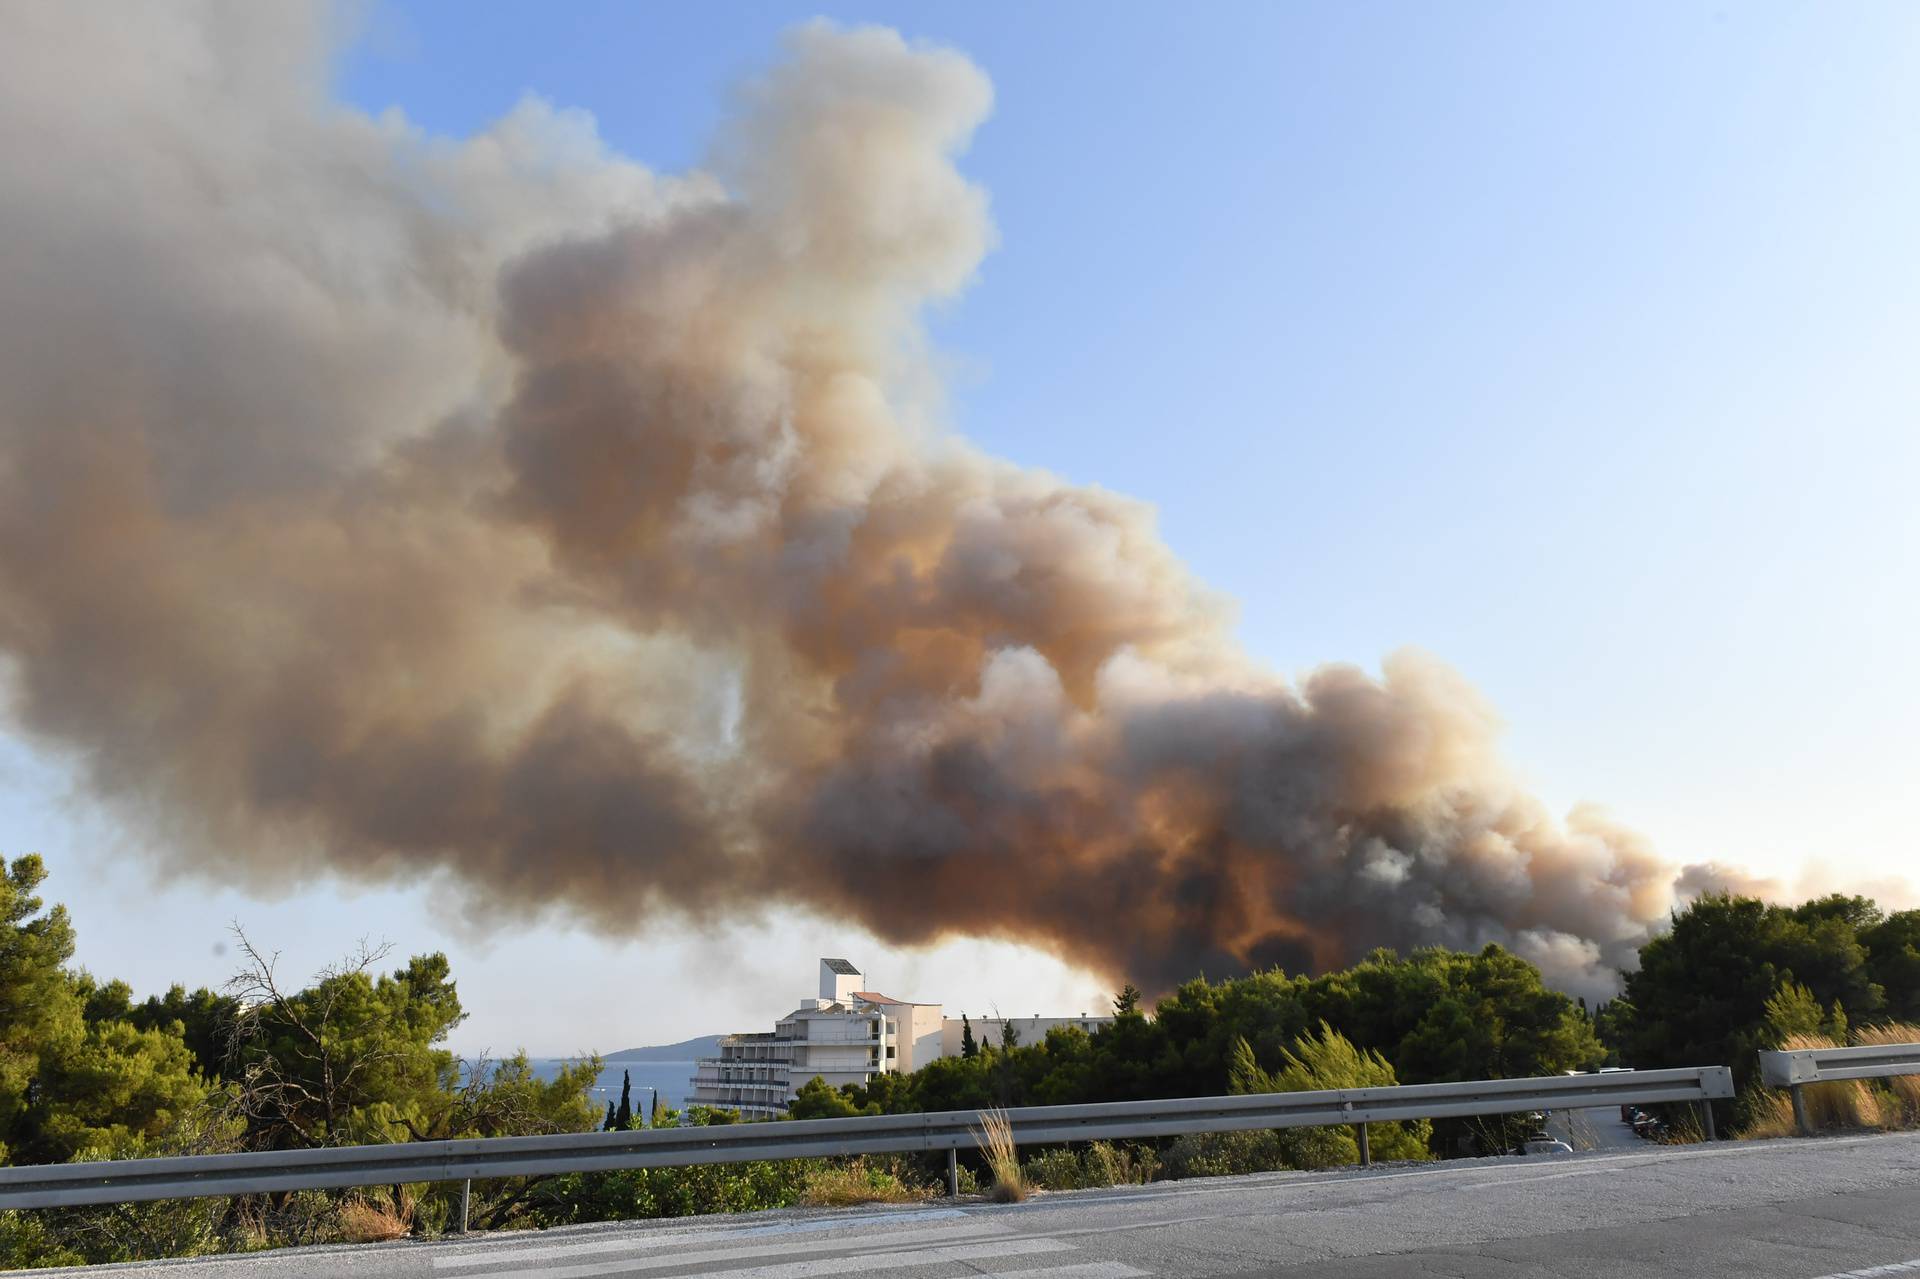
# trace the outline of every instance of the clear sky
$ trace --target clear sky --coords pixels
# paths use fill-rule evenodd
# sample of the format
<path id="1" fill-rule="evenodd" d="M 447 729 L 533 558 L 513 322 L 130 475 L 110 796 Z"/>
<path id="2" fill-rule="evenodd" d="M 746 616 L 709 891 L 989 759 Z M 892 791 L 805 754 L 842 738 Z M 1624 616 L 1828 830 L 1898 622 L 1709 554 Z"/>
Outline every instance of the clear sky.
<path id="1" fill-rule="evenodd" d="M 1847 885 L 1920 872 L 1910 813 L 1920 789 L 1920 678 L 1910 651 L 1920 627 L 1920 259 L 1911 246 L 1920 218 L 1920 11 L 1901 5 L 1696 4 L 1635 5 L 869 5 L 824 12 L 961 49 L 994 80 L 997 105 L 962 166 L 990 191 L 1001 242 L 972 289 L 933 321 L 952 378 L 951 425 L 997 454 L 1154 501 L 1167 538 L 1205 580 L 1237 600 L 1247 648 L 1285 672 L 1419 645 L 1461 669 L 1504 711 L 1512 761 L 1555 809 L 1594 800 L 1680 861 L 1715 859 Z M 602 1050 L 766 1023 L 811 988 L 814 955 L 847 953 L 887 991 L 957 1007 L 1045 1013 L 1089 1010 L 1097 982 L 1009 947 L 966 944 L 908 957 L 827 922 L 794 919 L 744 937 L 652 930 L 622 946 L 552 928 L 477 940 L 418 893 L 315 887 L 279 903 L 150 882 L 131 834 L 65 798 L 64 763 L 0 737 L 0 849 L 44 852 L 80 929 L 82 963 L 146 990 L 225 976 L 222 929 L 236 918 L 303 974 L 368 934 L 406 951 L 447 948 L 471 1016 L 458 1049 Z M 337 88 L 345 103 L 464 137 L 531 94 L 591 113 L 612 147 L 663 172 L 697 168 L 734 82 L 772 58 L 781 31 L 819 6 L 391 3 L 368 8 L 339 58 Z"/>

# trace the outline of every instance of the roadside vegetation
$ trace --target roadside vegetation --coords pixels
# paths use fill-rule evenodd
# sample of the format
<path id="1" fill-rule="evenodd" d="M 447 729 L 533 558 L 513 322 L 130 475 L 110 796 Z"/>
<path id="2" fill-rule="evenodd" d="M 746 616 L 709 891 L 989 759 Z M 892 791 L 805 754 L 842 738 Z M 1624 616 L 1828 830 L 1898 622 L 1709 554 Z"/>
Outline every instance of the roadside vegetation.
<path id="1" fill-rule="evenodd" d="M 1312 977 L 1274 970 L 1182 985 L 1152 1006 L 1131 986 L 1115 997 L 1115 1019 L 1092 1035 L 1069 1026 L 1027 1045 L 1010 1034 L 909 1074 L 836 1090 L 815 1079 L 799 1090 L 794 1118 L 967 1109 L 982 1114 L 982 1149 L 962 1157 L 961 1192 L 1003 1197 L 1168 1179 L 1355 1164 L 1359 1146 L 1351 1128 L 1197 1134 L 1159 1140 L 1015 1149 L 994 1115 L 1017 1106 L 1548 1075 L 1600 1066 L 1732 1064 L 1741 1088 L 1722 1129 L 1759 1137 L 1793 1130 L 1785 1096 L 1758 1086 L 1756 1051 L 1777 1045 L 1920 1040 L 1920 911 L 1886 915 L 1866 899 L 1831 897 L 1793 907 L 1711 896 L 1676 914 L 1671 931 L 1646 945 L 1621 997 L 1594 1010 L 1544 985 L 1537 970 L 1506 950 L 1376 952 L 1349 968 Z M 602 1063 L 589 1057 L 542 1081 L 524 1056 L 462 1062 L 442 1045 L 465 1016 L 444 955 L 393 960 L 366 946 L 301 985 L 285 982 L 272 953 L 239 936 L 240 969 L 222 990 L 176 988 L 137 1003 L 128 985 L 73 969 L 73 922 L 40 896 L 46 868 L 28 856 L 0 870 L 0 1163 L 31 1163 L 578 1131 L 639 1124 L 627 1097 L 603 1114 L 588 1099 Z M 457 1186 L 424 1184 L 0 1214 L 0 1268 L 117 1261 L 438 1234 L 456 1223 Z M 913 1202 L 944 1193 L 944 1158 L 900 1155 L 633 1170 L 474 1182 L 471 1225 L 490 1230 L 791 1207 Z M 1367 1138 L 1375 1160 L 1416 1160 L 1504 1150 L 1524 1134 L 1524 1118 L 1370 1124 Z M 1920 1079 L 1808 1092 L 1822 1128 L 1866 1130 L 1920 1123 Z M 652 1123 L 679 1126 L 737 1123 L 733 1112 L 657 1108 Z M 1676 1113 L 1673 1140 L 1694 1130 Z"/>
<path id="2" fill-rule="evenodd" d="M 1672 927 L 1640 948 L 1638 970 L 1625 975 L 1622 995 L 1596 1010 L 1596 1024 L 1613 1061 L 1642 1068 L 1723 1063 L 1733 1068 L 1738 1096 L 1715 1107 L 1720 1130 L 1753 1137 L 1790 1135 L 1795 1132 L 1789 1096 L 1760 1083 L 1758 1051 L 1784 1047 L 1827 1047 L 1876 1042 L 1920 1042 L 1920 909 L 1888 914 L 1868 897 L 1831 895 L 1792 906 L 1727 895 L 1709 895 L 1675 914 Z M 1810 1120 L 1819 1131 L 1870 1130 L 1915 1125 L 1920 1080 L 1908 1079 L 1827 1085 L 1805 1090 Z"/>

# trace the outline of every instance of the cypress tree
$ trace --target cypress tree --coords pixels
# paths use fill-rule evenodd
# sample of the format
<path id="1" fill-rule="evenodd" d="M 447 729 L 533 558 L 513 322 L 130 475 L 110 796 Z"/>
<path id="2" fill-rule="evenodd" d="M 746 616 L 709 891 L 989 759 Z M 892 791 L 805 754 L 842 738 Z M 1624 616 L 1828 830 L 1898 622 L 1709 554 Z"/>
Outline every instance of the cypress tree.
<path id="1" fill-rule="evenodd" d="M 626 1130 L 631 1126 L 632 1118 L 630 1072 L 623 1070 L 623 1085 L 622 1092 L 615 1116 L 615 1129 Z"/>
<path id="2" fill-rule="evenodd" d="M 616 1114 L 614 1102 L 610 1100 L 607 1104 L 607 1109 L 602 1131 L 613 1131 L 615 1127 Z"/>
<path id="3" fill-rule="evenodd" d="M 963 1029 L 961 1040 L 961 1057 L 966 1058 L 972 1058 L 977 1054 L 978 1048 L 969 1021 L 963 1011 L 962 1021 Z"/>

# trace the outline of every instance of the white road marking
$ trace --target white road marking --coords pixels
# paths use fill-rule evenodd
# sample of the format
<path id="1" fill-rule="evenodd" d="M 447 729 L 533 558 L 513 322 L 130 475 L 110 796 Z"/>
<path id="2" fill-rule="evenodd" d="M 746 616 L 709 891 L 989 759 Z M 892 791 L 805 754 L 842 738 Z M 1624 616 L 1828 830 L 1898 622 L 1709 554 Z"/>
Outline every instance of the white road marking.
<path id="1" fill-rule="evenodd" d="M 1469 1181 L 1475 1173 L 1492 1173 L 1510 1170 L 1514 1165 L 1449 1166 L 1451 1161 L 1437 1161 L 1435 1166 L 1403 1170 L 1371 1171 L 1354 1168 L 1349 1175 L 1324 1176 L 1291 1172 L 1231 1178 L 1233 1185 L 1173 1187 L 1179 1183 L 1158 1183 L 1170 1189 L 1109 1195 L 1098 1191 L 1029 1201 L 1025 1204 L 975 1207 L 973 1212 L 1016 1213 L 1053 1208 L 1160 1201 L 1210 1194 L 1241 1193 L 1254 1189 L 1323 1191 L 1335 1185 L 1361 1185 L 1389 1181 L 1447 1176 Z M 1575 1157 L 1580 1168 L 1598 1170 L 1600 1166 L 1628 1162 L 1649 1165 L 1706 1158 L 1766 1153 L 1777 1148 L 1777 1142 L 1740 1142 L 1723 1140 L 1693 1148 L 1658 1148 L 1622 1154 L 1580 1154 Z M 1879 1135 L 1854 1138 L 1820 1138 L 1819 1146 L 1830 1150 L 1880 1141 Z M 1518 1177 L 1521 1182 L 1543 1178 Z"/>
<path id="2" fill-rule="evenodd" d="M 637 1271 L 693 1264 L 802 1254 L 968 1241 L 1006 1233 L 1004 1228 L 983 1222 L 925 1229 L 917 1228 L 864 1232 L 850 1238 L 772 1241 L 722 1248 L 684 1248 L 687 1239 L 665 1241 L 684 1245 L 669 1255 L 633 1255 L 665 1246 L 662 1242 L 603 1239 L 538 1248 L 518 1248 L 492 1255 L 470 1253 L 457 1259 L 435 1259 L 435 1269 L 447 1270 L 459 1267 L 458 1274 L 488 1278 L 529 1272 L 496 1268 L 618 1252 L 624 1254 L 614 1269 Z M 581 1274 L 612 1272 L 596 1269 Z"/>
<path id="3" fill-rule="evenodd" d="M 830 1257 L 721 1271 L 703 1271 L 697 1279 L 811 1279 L 815 1276 L 841 1275 L 1029 1255 L 1075 1251 L 1073 1245 L 1048 1237 L 1011 1236 L 979 1243 L 958 1243 L 945 1247 L 873 1251 L 845 1257 Z M 616 1260 L 572 1266 L 484 1272 L 484 1279 L 587 1279 L 645 1269 L 700 1265 L 709 1261 L 740 1259 L 736 1254 L 749 1250 L 723 1250 L 705 1253 L 682 1253 L 676 1256 Z M 752 1255 L 790 1252 L 798 1249 L 757 1249 Z"/>
<path id="4" fill-rule="evenodd" d="M 708 1225 L 627 1232 L 614 1239 L 602 1234 L 568 1243 L 566 1234 L 555 1235 L 537 1231 L 503 1235 L 438 1249 L 432 1264 L 437 1268 L 529 1258 L 631 1249 L 635 1251 L 679 1245 L 707 1243 L 877 1226 L 879 1236 L 932 1223 L 968 1220 L 968 1214 L 957 1208 L 877 1214 L 869 1213 L 747 1226 L 730 1225 L 723 1220 Z"/>
<path id="5" fill-rule="evenodd" d="M 1132 1279 L 1150 1274 L 1118 1262 L 1102 1261 L 1022 1270 L 1013 1272 L 985 1272 L 977 1279 L 1021 1279 L 1025 1276 L 1038 1276 L 1044 1279 Z"/>
<path id="6" fill-rule="evenodd" d="M 1848 1271 L 1819 1277 L 1819 1279 L 1876 1279 L 1880 1276 L 1887 1276 L 1920 1273 L 1920 1258 L 1906 1261 L 1886 1264 L 1879 1266 Z"/>

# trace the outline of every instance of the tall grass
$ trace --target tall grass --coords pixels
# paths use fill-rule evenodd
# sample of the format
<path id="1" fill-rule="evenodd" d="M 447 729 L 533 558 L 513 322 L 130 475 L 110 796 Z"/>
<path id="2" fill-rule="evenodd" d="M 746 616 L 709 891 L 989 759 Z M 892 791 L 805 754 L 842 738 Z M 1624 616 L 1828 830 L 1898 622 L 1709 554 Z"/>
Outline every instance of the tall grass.
<path id="1" fill-rule="evenodd" d="M 1895 1128 L 1920 1121 L 1920 1076 L 1896 1076 L 1880 1081 L 1857 1080 L 1808 1085 L 1801 1090 L 1809 1127 L 1815 1132 Z M 1798 1132 L 1789 1091 L 1767 1090 L 1758 1093 L 1749 1105 L 1749 1119 L 1739 1136 L 1748 1139 L 1792 1136 Z M 1920 1027 L 1906 1022 L 1858 1028 L 1851 1037 L 1855 1045 L 1890 1044 L 1920 1042 Z M 1780 1046 L 1785 1050 L 1828 1049 L 1839 1047 L 1831 1037 L 1812 1032 L 1785 1035 Z"/>
<path id="2" fill-rule="evenodd" d="M 1899 1121 L 1905 1124 L 1920 1124 L 1920 1075 L 1891 1076 L 1881 1081 L 1900 1111 Z M 1896 1022 L 1864 1027 L 1857 1030 L 1853 1037 L 1857 1046 L 1920 1043 L 1920 1024 Z"/>
<path id="3" fill-rule="evenodd" d="M 981 1112 L 981 1124 L 975 1135 L 993 1177 L 993 1182 L 988 1191 L 988 1198 L 995 1202 L 1006 1203 L 1020 1202 L 1028 1196 L 1028 1188 L 1019 1160 L 1010 1121 L 1004 1110 L 995 1109 Z"/>
<path id="4" fill-rule="evenodd" d="M 377 1204 L 357 1197 L 346 1200 L 339 1205 L 337 1216 L 339 1234 L 344 1241 L 352 1243 L 366 1243 L 387 1241 L 403 1237 L 409 1233 L 410 1226 L 409 1215 L 383 1204 Z"/>
<path id="5" fill-rule="evenodd" d="M 1861 1079 L 1814 1085 L 1802 1090 L 1809 1123 L 1816 1131 L 1877 1128 L 1884 1126 L 1879 1104 L 1870 1085 Z M 1830 1037 L 1818 1034 L 1793 1034 L 1784 1038 L 1782 1048 L 1789 1050 L 1833 1048 L 1840 1046 Z"/>

